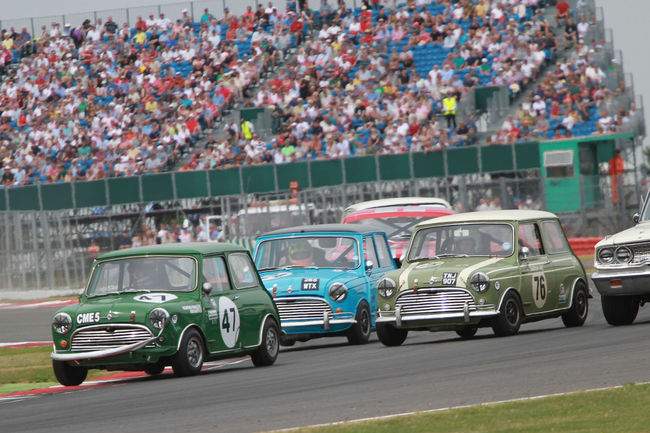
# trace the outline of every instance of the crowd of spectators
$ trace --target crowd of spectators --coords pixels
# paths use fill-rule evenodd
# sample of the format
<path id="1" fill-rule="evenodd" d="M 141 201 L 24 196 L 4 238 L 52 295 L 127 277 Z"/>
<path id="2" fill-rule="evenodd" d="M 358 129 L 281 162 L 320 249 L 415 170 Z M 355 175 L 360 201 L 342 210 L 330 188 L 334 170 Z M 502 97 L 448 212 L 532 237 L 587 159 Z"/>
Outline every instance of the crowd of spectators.
<path id="1" fill-rule="evenodd" d="M 370 0 L 354 11 L 321 0 L 320 10 L 310 11 L 291 2 L 286 11 L 279 11 L 270 3 L 235 17 L 226 10 L 223 19 L 213 18 L 207 9 L 195 23 L 185 10 L 182 17 L 173 21 L 163 15 L 138 18 L 133 28 L 108 18 L 74 28 L 54 23 L 35 39 L 10 32 L 4 33 L 2 47 L 14 54 L 19 47 L 22 61 L 8 71 L 0 90 L 0 150 L 4 187 L 34 183 L 98 179 L 178 169 L 191 170 L 414 151 L 429 151 L 473 143 L 477 125 L 459 109 L 472 89 L 487 85 L 505 85 L 514 99 L 532 85 L 532 93 L 487 143 L 510 143 L 537 137 L 558 138 L 583 130 L 584 123 L 594 121 L 594 132 L 610 132 L 634 115 L 634 106 L 613 104 L 617 95 L 604 86 L 606 72 L 595 60 L 599 47 L 583 48 L 590 23 L 580 16 L 576 26 L 563 0 L 558 1 L 555 20 L 567 30 L 559 42 L 544 14 L 545 0 L 411 0 L 393 9 Z M 249 122 L 217 122 L 224 111 L 237 102 L 246 107 L 264 107 L 273 111 L 274 138 L 265 141 Z M 556 58 L 559 43 L 576 51 L 542 78 L 539 71 Z M 193 148 L 207 130 L 207 145 Z"/>

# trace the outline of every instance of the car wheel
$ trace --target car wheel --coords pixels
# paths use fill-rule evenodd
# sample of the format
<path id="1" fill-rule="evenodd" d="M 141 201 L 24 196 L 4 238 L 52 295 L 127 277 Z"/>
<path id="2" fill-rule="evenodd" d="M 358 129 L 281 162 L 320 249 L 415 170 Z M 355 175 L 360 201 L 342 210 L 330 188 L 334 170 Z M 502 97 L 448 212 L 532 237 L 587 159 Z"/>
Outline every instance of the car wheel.
<path id="1" fill-rule="evenodd" d="M 628 325 L 634 321 L 637 315 L 639 307 L 639 302 L 636 298 L 627 296 L 602 296 L 601 299 L 602 308 L 604 316 L 608 324 L 615 326 Z"/>
<path id="2" fill-rule="evenodd" d="M 366 301 L 362 301 L 357 309 L 355 317 L 356 322 L 348 331 L 346 335 L 349 343 L 353 345 L 358 345 L 367 343 L 371 333 L 371 318 L 368 305 Z"/>
<path id="3" fill-rule="evenodd" d="M 255 366 L 265 366 L 272 365 L 276 360 L 279 350 L 280 335 L 278 327 L 274 320 L 270 319 L 267 319 L 264 325 L 261 344 L 251 356 L 252 361 Z"/>
<path id="4" fill-rule="evenodd" d="M 53 360 L 52 363 L 55 376 L 60 383 L 65 386 L 75 386 L 80 384 L 87 378 L 88 369 L 84 367 L 72 366 L 64 362 Z"/>
<path id="5" fill-rule="evenodd" d="M 510 292 L 505 297 L 503 301 L 498 315 L 494 320 L 492 325 L 493 331 L 497 336 L 508 336 L 517 334 L 523 319 L 523 311 L 518 297 L 514 293 Z"/>
<path id="6" fill-rule="evenodd" d="M 173 356 L 172 366 L 174 373 L 178 376 L 186 376 L 195 375 L 201 371 L 204 359 L 204 346 L 202 336 L 194 329 L 190 329 L 183 337 L 178 352 Z"/>
<path id="7" fill-rule="evenodd" d="M 461 326 L 463 327 L 458 327 L 455 331 L 461 338 L 465 339 L 469 339 L 473 337 L 474 337 L 477 332 L 478 328 L 477 326 Z"/>
<path id="8" fill-rule="evenodd" d="M 157 362 L 159 363 L 149 364 L 144 367 L 144 372 L 149 375 L 153 376 L 161 374 L 164 370 L 165 368 L 165 364 L 161 362 Z"/>
<path id="9" fill-rule="evenodd" d="M 398 346 L 402 344 L 405 340 L 408 334 L 408 330 L 404 329 L 398 329 L 391 325 L 387 324 L 382 324 L 378 323 L 376 326 L 376 330 L 378 338 L 384 345 L 389 346 Z"/>
<path id="10" fill-rule="evenodd" d="M 586 320 L 588 313 L 588 295 L 584 283 L 580 282 L 576 286 L 573 296 L 572 304 L 569 310 L 561 316 L 563 322 L 566 327 L 575 327 L 582 326 Z"/>

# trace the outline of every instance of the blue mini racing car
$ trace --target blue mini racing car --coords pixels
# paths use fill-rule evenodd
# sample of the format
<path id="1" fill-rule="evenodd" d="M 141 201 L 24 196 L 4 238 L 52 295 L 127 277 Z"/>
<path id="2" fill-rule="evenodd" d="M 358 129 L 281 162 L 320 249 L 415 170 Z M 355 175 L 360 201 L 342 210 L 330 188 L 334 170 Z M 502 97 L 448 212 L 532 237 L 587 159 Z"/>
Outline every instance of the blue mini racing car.
<path id="1" fill-rule="evenodd" d="M 360 224 L 327 224 L 296 227 L 278 230 L 263 235 L 257 241 L 254 252 L 254 259 L 265 286 L 271 293 L 280 313 L 282 332 L 281 345 L 292 345 L 297 341 L 306 341 L 312 338 L 324 336 L 346 336 L 350 344 L 366 344 L 375 325 L 375 316 L 378 306 L 377 302 L 376 283 L 386 272 L 396 269 L 385 233 L 370 225 Z"/>

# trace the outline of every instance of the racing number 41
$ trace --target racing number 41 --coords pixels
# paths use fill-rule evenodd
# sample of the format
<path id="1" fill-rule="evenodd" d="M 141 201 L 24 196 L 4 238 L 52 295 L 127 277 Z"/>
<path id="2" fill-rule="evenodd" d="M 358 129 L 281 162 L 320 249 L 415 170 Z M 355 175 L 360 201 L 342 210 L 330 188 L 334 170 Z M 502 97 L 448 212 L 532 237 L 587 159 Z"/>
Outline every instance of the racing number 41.
<path id="1" fill-rule="evenodd" d="M 546 288 L 545 279 L 544 275 L 534 275 L 533 279 L 535 287 L 535 301 L 544 301 L 546 297 Z"/>
<path id="2" fill-rule="evenodd" d="M 230 308 L 228 309 L 224 309 L 223 314 L 222 325 L 221 323 L 222 329 L 226 329 L 226 332 L 230 332 L 231 327 L 236 330 L 236 319 L 235 308 Z"/>

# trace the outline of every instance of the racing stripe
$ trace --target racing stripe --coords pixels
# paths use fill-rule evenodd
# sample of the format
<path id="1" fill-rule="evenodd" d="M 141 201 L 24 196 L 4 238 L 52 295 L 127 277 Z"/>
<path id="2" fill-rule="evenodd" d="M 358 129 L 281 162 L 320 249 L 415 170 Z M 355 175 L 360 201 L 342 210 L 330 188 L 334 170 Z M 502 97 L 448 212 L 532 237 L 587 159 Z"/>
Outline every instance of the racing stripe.
<path id="1" fill-rule="evenodd" d="M 414 262 L 409 265 L 405 271 L 400 274 L 398 288 L 399 291 L 405 290 L 409 288 L 408 283 L 408 277 L 411 271 L 419 264 L 421 263 L 417 262 Z"/>
<path id="2" fill-rule="evenodd" d="M 462 271 L 460 273 L 457 280 L 456 287 L 466 287 L 468 278 L 473 272 L 479 268 L 493 264 L 503 260 L 503 258 L 493 257 L 475 264 L 466 268 Z"/>

